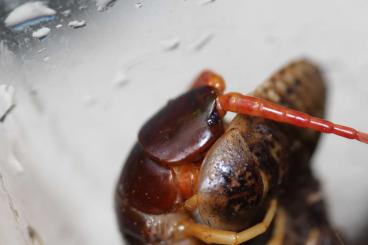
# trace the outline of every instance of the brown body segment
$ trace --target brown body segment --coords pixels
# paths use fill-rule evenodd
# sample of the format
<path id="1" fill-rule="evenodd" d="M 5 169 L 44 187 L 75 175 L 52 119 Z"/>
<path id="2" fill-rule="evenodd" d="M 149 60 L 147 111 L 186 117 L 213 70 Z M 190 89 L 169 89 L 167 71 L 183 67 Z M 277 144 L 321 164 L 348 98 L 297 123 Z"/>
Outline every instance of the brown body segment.
<path id="1" fill-rule="evenodd" d="M 174 175 L 170 169 L 159 164 L 147 157 L 144 153 L 142 148 L 138 143 L 134 147 L 130 156 L 126 163 L 124 170 L 121 177 L 121 189 L 117 191 L 128 199 L 131 206 L 138 209 L 143 212 L 153 214 L 160 214 L 169 212 L 174 210 L 178 200 L 178 190 L 175 184 Z"/>
<path id="2" fill-rule="evenodd" d="M 140 207 L 132 205 L 126 193 L 118 190 L 123 186 L 124 178 L 120 178 L 116 199 L 116 204 L 120 227 L 123 233 L 135 239 L 133 244 L 137 244 L 138 239 L 142 243 L 154 243 L 173 244 L 185 235 L 178 228 L 183 220 L 195 218 L 197 222 L 203 223 L 219 229 L 238 231 L 246 228 L 262 219 L 263 215 L 271 197 L 278 197 L 287 214 L 287 227 L 284 244 L 299 244 L 294 242 L 296 237 L 306 243 L 310 229 L 320 230 L 319 244 L 331 244 L 321 241 L 322 237 L 328 240 L 335 239 L 334 234 L 330 228 L 321 203 L 318 213 L 308 211 L 315 206 L 306 205 L 307 194 L 299 195 L 298 191 L 303 189 L 307 190 L 316 189 L 315 181 L 310 173 L 309 161 L 317 144 L 319 134 L 313 131 L 277 123 L 261 118 L 238 115 L 234 119 L 227 130 L 215 143 L 207 153 L 199 174 L 198 187 L 192 191 L 198 193 L 198 209 L 194 216 L 184 210 L 179 208 L 189 195 L 180 190 L 187 189 L 177 174 L 177 168 L 168 168 L 173 177 L 173 182 L 176 187 L 177 199 L 169 201 L 173 204 L 172 209 L 164 207 L 160 212 L 150 211 L 143 203 Z M 277 73 L 257 88 L 253 95 L 316 116 L 322 116 L 324 111 L 325 86 L 320 73 L 314 65 L 306 61 L 299 61 L 289 65 Z M 271 233 L 271 228 L 269 232 L 250 242 L 250 244 L 265 244 Z M 204 156 L 201 148 L 198 157 L 182 157 L 173 161 L 186 165 L 185 160 L 192 159 L 199 160 Z M 148 155 L 151 160 L 158 160 L 166 163 L 173 156 L 158 159 L 154 152 L 149 150 Z M 192 175 L 187 185 L 193 185 L 197 169 L 193 168 L 185 176 Z M 293 219 L 298 216 L 296 211 L 311 213 L 300 219 Z M 189 238 L 179 242 L 198 243 L 198 241 Z M 298 199 L 291 204 L 287 201 L 290 195 Z M 300 183 L 295 176 L 311 181 Z M 288 189 L 286 185 L 292 185 L 295 189 Z M 150 145 L 154 147 L 154 142 L 145 141 Z M 140 174 L 135 174 L 134 178 L 141 178 Z M 150 135 L 146 132 L 146 138 Z"/>
<path id="3" fill-rule="evenodd" d="M 302 166 L 307 165 L 317 143 L 318 133 L 311 131 L 273 122 L 263 118 L 257 118 L 249 116 L 237 115 L 231 123 L 224 134 L 211 148 L 203 162 L 199 178 L 199 209 L 201 221 L 213 227 L 235 231 L 239 231 L 245 228 L 247 224 L 252 223 L 258 218 L 256 214 L 262 213 L 270 195 L 273 196 L 275 192 L 288 175 L 289 169 L 295 167 L 302 169 Z M 315 116 L 322 116 L 324 105 L 325 91 L 320 72 L 311 64 L 305 62 L 292 64 L 275 75 L 259 87 L 252 95 L 261 98 L 266 99 Z M 317 94 L 310 99 L 307 94 Z"/>
<path id="4" fill-rule="evenodd" d="M 196 89 L 192 89 L 175 99 L 170 101 L 167 105 L 150 119 L 142 128 L 139 133 L 138 138 L 139 142 L 148 156 L 164 164 L 180 163 L 200 160 L 206 151 L 223 132 L 223 126 L 222 121 L 217 111 L 215 101 L 218 95 L 216 89 L 208 86 L 203 86 Z"/>

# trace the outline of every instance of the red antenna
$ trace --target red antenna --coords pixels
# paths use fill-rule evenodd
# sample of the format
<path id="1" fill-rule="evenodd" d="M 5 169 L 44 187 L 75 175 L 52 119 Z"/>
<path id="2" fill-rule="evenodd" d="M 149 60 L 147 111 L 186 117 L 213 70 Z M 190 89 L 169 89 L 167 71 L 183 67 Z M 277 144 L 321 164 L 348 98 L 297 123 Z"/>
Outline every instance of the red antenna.
<path id="1" fill-rule="evenodd" d="M 249 115 L 261 117 L 272 120 L 293 125 L 304 128 L 308 128 L 325 133 L 329 133 L 341 136 L 346 138 L 358 140 L 364 143 L 368 144 L 368 134 L 356 130 L 346 126 L 335 124 L 329 121 L 311 116 L 305 113 L 290 109 L 262 99 L 237 93 L 227 93 L 218 97 L 218 108 L 220 112 L 224 112 L 229 111 Z"/>

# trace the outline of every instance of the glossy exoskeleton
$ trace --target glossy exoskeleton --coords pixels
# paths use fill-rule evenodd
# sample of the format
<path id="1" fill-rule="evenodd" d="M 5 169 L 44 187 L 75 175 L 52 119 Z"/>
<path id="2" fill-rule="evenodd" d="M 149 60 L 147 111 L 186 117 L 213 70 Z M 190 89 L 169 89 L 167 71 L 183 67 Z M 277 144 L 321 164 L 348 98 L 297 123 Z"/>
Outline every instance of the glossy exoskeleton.
<path id="1" fill-rule="evenodd" d="M 350 128 L 332 123 L 318 118 L 324 116 L 325 86 L 321 73 L 317 67 L 309 61 L 302 60 L 290 64 L 276 73 L 248 96 L 235 93 L 223 94 L 225 86 L 223 79 L 213 72 L 205 71 L 195 80 L 190 90 L 171 101 L 146 123 L 139 132 L 138 139 L 127 160 L 119 180 L 116 192 L 116 209 L 120 230 L 131 244 L 200 244 L 205 243 L 228 244 L 239 244 L 245 242 L 249 244 L 340 244 L 341 240 L 330 226 L 317 182 L 310 169 L 310 159 L 318 142 L 319 135 L 318 131 L 340 135 L 349 138 L 367 142 L 367 135 Z M 227 110 L 239 113 L 229 124 L 224 123 L 223 118 Z"/>

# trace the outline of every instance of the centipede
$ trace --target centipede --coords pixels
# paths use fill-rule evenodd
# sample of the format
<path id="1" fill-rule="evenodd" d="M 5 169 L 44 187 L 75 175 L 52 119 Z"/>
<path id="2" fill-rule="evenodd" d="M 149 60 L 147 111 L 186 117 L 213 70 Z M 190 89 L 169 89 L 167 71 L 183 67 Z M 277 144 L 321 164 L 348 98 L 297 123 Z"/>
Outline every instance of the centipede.
<path id="1" fill-rule="evenodd" d="M 311 168 L 311 158 L 317 147 L 321 133 L 332 134 L 367 143 L 368 134 L 322 119 L 325 114 L 326 86 L 321 69 L 310 60 L 300 59 L 286 65 L 257 87 L 253 92 L 246 94 L 232 92 L 225 93 L 225 80 L 213 71 L 205 70 L 194 80 L 188 90 L 170 101 L 143 125 L 138 134 L 138 139 L 126 160 L 117 183 L 115 195 L 115 208 L 120 231 L 128 244 L 203 244 L 296 245 L 300 244 L 317 245 L 344 244 L 343 240 L 330 221 L 320 185 Z M 230 122 L 224 119 L 226 112 L 237 113 Z"/>

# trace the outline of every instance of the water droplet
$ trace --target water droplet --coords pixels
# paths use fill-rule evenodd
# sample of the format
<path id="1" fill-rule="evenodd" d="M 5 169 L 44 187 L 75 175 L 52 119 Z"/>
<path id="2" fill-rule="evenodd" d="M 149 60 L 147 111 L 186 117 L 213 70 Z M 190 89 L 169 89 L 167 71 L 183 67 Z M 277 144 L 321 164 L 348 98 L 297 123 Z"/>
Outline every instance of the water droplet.
<path id="1" fill-rule="evenodd" d="M 180 45 L 180 39 L 178 37 L 174 37 L 166 40 L 161 41 L 161 44 L 164 49 L 164 50 L 169 51 L 171 51 L 177 49 Z"/>
<path id="2" fill-rule="evenodd" d="M 96 0 L 97 11 L 104 11 L 113 6 L 113 4 L 117 1 L 115 0 Z"/>
<path id="3" fill-rule="evenodd" d="M 37 53 L 41 53 L 45 51 L 46 49 L 47 48 L 42 48 L 38 50 Z"/>
<path id="4" fill-rule="evenodd" d="M 48 56 L 44 57 L 43 60 L 44 62 L 48 62 L 50 59 L 50 57 Z"/>
<path id="5" fill-rule="evenodd" d="M 70 21 L 68 24 L 69 26 L 75 29 L 85 27 L 87 23 L 85 22 L 87 21 L 81 20 L 82 21 L 75 20 L 74 21 Z"/>
<path id="6" fill-rule="evenodd" d="M 208 33 L 201 35 L 198 39 L 194 41 L 189 45 L 189 49 L 193 51 L 198 51 L 204 48 L 211 40 L 214 36 L 212 33 Z"/>
<path id="7" fill-rule="evenodd" d="M 88 6 L 86 5 L 80 5 L 78 9 L 80 10 L 84 10 L 88 8 Z"/>
<path id="8" fill-rule="evenodd" d="M 72 10 L 68 9 L 61 12 L 61 13 L 64 17 L 69 18 L 71 15 L 71 11 Z"/>
<path id="9" fill-rule="evenodd" d="M 14 107 L 15 105 L 14 98 L 15 90 L 13 86 L 9 85 L 2 84 L 1 86 L 0 84 L 0 122 L 3 122 L 8 114 L 9 114 Z"/>
<path id="10" fill-rule="evenodd" d="M 55 26 L 58 30 L 59 29 L 62 27 L 62 24 L 59 24 Z"/>
<path id="11" fill-rule="evenodd" d="M 126 84 L 129 80 L 129 79 L 125 71 L 121 70 L 119 70 L 116 74 L 112 82 L 115 88 L 116 86 L 117 88 L 121 87 Z"/>
<path id="12" fill-rule="evenodd" d="M 42 39 L 46 37 L 50 32 L 50 28 L 46 27 L 41 27 L 41 28 L 33 32 L 32 35 L 33 38 Z"/>
<path id="13" fill-rule="evenodd" d="M 136 8 L 140 8 L 144 5 L 143 4 L 142 2 L 139 2 L 135 3 L 135 5 Z"/>
<path id="14" fill-rule="evenodd" d="M 215 2 L 217 0 L 199 0 L 198 3 L 198 4 L 202 6 Z"/>
<path id="15" fill-rule="evenodd" d="M 9 13 L 4 22 L 6 26 L 18 31 L 23 29 L 28 26 L 37 24 L 44 21 L 48 21 L 55 18 L 56 11 L 50 8 L 44 2 L 38 1 L 33 2 L 28 2 L 23 4 L 19 6 Z"/>

